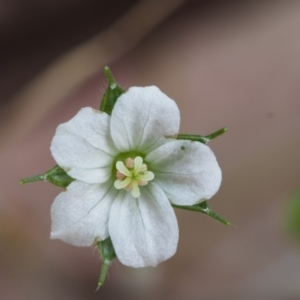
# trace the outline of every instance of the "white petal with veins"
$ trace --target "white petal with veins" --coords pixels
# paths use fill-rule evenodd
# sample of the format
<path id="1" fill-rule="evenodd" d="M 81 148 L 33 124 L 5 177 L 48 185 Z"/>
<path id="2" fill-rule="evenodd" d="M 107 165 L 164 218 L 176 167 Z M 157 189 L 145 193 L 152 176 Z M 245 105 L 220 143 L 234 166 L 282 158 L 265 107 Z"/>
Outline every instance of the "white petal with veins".
<path id="1" fill-rule="evenodd" d="M 179 131 L 180 116 L 177 104 L 156 87 L 133 87 L 119 97 L 110 116 L 90 108 L 85 108 L 69 121 L 58 126 L 51 144 L 51 152 L 57 163 L 75 180 L 68 186 L 66 191 L 58 194 L 51 208 L 52 224 L 51 238 L 56 238 L 77 246 L 89 246 L 97 239 L 103 240 L 110 236 L 118 258 L 123 264 L 134 267 L 154 266 L 172 256 L 176 251 L 178 240 L 178 226 L 174 211 L 170 202 L 180 205 L 192 205 L 212 197 L 218 191 L 221 181 L 221 171 L 214 155 L 210 148 L 198 142 L 176 140 L 172 139 Z"/>
<path id="2" fill-rule="evenodd" d="M 109 236 L 108 227 L 108 220 L 111 206 L 117 194 L 117 190 L 113 188 L 112 182 L 108 182 L 103 184 L 88 184 L 78 181 L 74 181 L 68 186 L 67 190 L 59 194 L 54 201 L 51 210 L 52 222 L 51 239 L 60 239 L 76 246 L 90 246 L 95 240 L 95 238 L 105 239 Z"/>
<path id="3" fill-rule="evenodd" d="M 124 264 L 133 267 L 155 266 L 159 263 L 171 257 L 176 251 L 178 240 L 178 226 L 174 211 L 162 190 L 156 184 L 150 183 L 145 187 L 141 187 L 141 196 L 137 199 L 132 199 L 131 194 L 124 191 L 119 192 L 118 196 L 115 200 L 111 208 L 109 220 L 109 230 L 113 244 L 115 248 L 118 259 Z"/>
<path id="4" fill-rule="evenodd" d="M 175 140 L 164 145 L 154 150 L 145 157 L 145 161 L 149 162 L 148 166 L 155 175 L 155 183 L 159 185 L 174 204 L 183 205 L 192 205 L 200 202 L 206 199 L 210 199 L 219 189 L 222 177 L 220 168 L 213 153 L 209 147 L 201 143 L 182 140 Z"/>
<path id="5" fill-rule="evenodd" d="M 179 132 L 180 117 L 178 108 L 175 102 L 154 86 L 149 87 L 132 87 L 125 93 L 121 95 L 115 105 L 112 113 L 110 126 L 112 138 L 117 148 L 122 152 L 133 150 L 147 152 L 156 147 L 166 142 L 164 136 L 174 136 Z"/>

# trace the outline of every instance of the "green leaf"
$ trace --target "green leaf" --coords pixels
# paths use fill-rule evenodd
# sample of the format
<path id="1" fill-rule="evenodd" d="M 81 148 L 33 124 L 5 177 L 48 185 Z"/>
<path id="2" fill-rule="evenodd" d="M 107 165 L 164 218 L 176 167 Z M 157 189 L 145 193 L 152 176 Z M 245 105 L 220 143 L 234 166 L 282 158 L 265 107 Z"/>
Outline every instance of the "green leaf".
<path id="1" fill-rule="evenodd" d="M 108 114 L 109 115 L 111 115 L 114 106 L 119 96 L 125 92 L 121 87 L 117 85 L 112 74 L 110 69 L 108 67 L 104 67 L 104 72 L 107 78 L 109 84 L 103 96 L 100 106 L 100 111 L 102 111 Z"/>
<path id="2" fill-rule="evenodd" d="M 115 251 L 114 247 L 110 238 L 109 236 L 108 238 L 103 241 L 98 241 L 97 244 L 98 249 L 100 254 L 102 258 L 102 264 L 100 276 L 98 282 L 98 288 L 102 286 L 103 286 L 104 283 L 107 275 L 108 270 L 113 260 L 117 257 Z"/>
<path id="3" fill-rule="evenodd" d="M 205 201 L 198 204 L 190 206 L 184 206 L 172 204 L 173 207 L 177 208 L 191 211 L 200 212 L 209 216 L 219 222 L 226 225 L 230 225 L 230 222 L 210 209 L 206 201 Z"/>
<path id="4" fill-rule="evenodd" d="M 74 179 L 67 174 L 62 168 L 57 165 L 51 169 L 44 174 L 37 175 L 27 178 L 22 179 L 22 180 L 18 183 L 23 184 L 36 181 L 47 181 L 57 186 L 59 186 L 63 188 L 66 188 Z"/>
<path id="5" fill-rule="evenodd" d="M 198 135 L 182 134 L 178 134 L 177 137 L 178 140 L 188 140 L 202 142 L 200 143 L 206 144 L 211 140 L 223 134 L 227 131 L 227 128 L 225 126 L 224 128 L 217 130 L 217 131 L 205 136 Z"/>
<path id="6" fill-rule="evenodd" d="M 286 227 L 290 233 L 300 241 L 300 191 L 297 191 L 297 192 L 293 194 L 288 203 L 286 210 L 285 219 L 285 223 Z"/>

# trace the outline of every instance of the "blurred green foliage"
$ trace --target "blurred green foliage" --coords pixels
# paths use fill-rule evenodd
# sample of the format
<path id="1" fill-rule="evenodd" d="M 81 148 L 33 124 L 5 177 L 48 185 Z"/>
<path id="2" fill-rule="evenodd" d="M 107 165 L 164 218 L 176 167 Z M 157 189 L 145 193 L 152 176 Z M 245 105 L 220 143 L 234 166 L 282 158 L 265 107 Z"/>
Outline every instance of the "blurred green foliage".
<path id="1" fill-rule="evenodd" d="M 289 199 L 285 214 L 285 225 L 288 231 L 295 237 L 300 241 L 300 190 L 298 190 L 298 191 L 294 193 L 290 199 Z"/>

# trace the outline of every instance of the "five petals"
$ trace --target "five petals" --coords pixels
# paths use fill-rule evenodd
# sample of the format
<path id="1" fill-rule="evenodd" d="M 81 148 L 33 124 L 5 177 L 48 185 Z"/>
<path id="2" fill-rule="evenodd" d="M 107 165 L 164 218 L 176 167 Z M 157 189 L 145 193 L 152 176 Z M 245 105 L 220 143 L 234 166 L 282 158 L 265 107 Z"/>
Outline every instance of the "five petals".
<path id="1" fill-rule="evenodd" d="M 221 181 L 221 171 L 214 155 L 210 148 L 198 142 L 176 140 L 172 139 L 179 131 L 180 116 L 176 103 L 157 88 L 158 87 L 133 87 L 119 97 L 110 116 L 90 108 L 83 108 L 74 118 L 58 127 L 51 145 L 51 152 L 56 161 L 75 181 L 68 186 L 66 191 L 57 196 L 51 208 L 52 224 L 51 238 L 57 238 L 77 246 L 89 246 L 97 239 L 104 240 L 110 235 L 118 258 L 123 264 L 134 267 L 154 266 L 172 256 L 176 251 L 178 240 L 178 227 L 176 217 L 170 202 L 180 205 L 191 205 L 212 197 L 218 191 Z M 140 187 L 141 195 L 135 199 L 130 193 L 124 190 L 117 190 L 114 186 L 115 159 L 121 153 L 130 151 L 143 154 L 149 170 L 156 176 L 149 184 Z"/>

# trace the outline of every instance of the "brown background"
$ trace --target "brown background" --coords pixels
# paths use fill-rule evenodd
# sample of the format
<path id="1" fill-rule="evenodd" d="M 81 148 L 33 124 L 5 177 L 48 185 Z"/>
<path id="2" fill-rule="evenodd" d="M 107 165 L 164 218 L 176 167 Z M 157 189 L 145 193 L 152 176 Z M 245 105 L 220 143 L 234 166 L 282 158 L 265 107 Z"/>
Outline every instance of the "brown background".
<path id="1" fill-rule="evenodd" d="M 300 246 L 286 232 L 283 225 L 284 212 L 289 196 L 299 187 L 300 75 L 300 3 L 296 1 L 227 2 L 221 1 L 183 1 L 176 11 L 169 14 L 135 41 L 135 28 L 142 27 L 144 19 L 153 20 L 171 3 L 165 0 L 153 9 L 150 5 L 139 18 L 128 18 L 127 27 L 116 32 L 112 26 L 131 11 L 139 1 L 27 0 L 0 0 L 0 96 L 1 100 L 0 139 L 0 291 L 1 299 L 50 299 L 147 299 L 232 299 L 296 300 L 300 298 Z M 212 208 L 233 222 L 233 226 L 226 227 L 203 215 L 176 210 L 180 229 L 180 240 L 176 255 L 156 268 L 132 269 L 115 262 L 111 268 L 106 285 L 94 294 L 100 268 L 99 256 L 94 248 L 77 248 L 56 240 L 49 240 L 51 203 L 61 189 L 43 182 L 22 186 L 17 185 L 20 178 L 43 172 L 54 165 L 49 146 L 57 125 L 70 119 L 82 106 L 98 107 L 106 82 L 101 70 L 106 63 L 110 65 L 119 84 L 125 87 L 156 85 L 177 102 L 181 112 L 181 132 L 205 135 L 225 126 L 229 128 L 228 133 L 210 143 L 223 171 L 223 180 L 220 192 L 209 202 Z M 92 73 L 84 60 L 77 59 L 52 77 L 48 77 L 46 88 L 41 81 L 61 56 L 99 33 L 105 33 L 107 40 L 120 41 L 99 45 L 106 49 L 89 60 L 99 61 Z M 88 74 L 61 95 L 60 91 L 78 74 Z"/>

